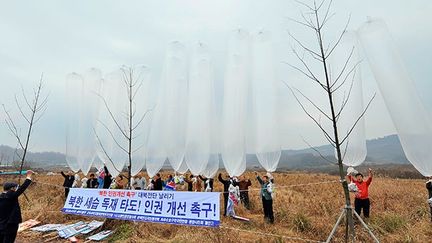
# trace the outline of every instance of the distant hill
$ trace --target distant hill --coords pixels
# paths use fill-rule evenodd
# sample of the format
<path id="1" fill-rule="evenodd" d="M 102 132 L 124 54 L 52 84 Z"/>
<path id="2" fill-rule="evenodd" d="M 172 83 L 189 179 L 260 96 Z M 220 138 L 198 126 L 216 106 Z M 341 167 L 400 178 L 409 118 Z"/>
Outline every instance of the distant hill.
<path id="1" fill-rule="evenodd" d="M 26 160 L 30 163 L 32 167 L 47 168 L 49 167 L 64 166 L 66 165 L 65 155 L 61 153 L 55 152 L 28 152 L 26 156 Z M 0 145 L 0 163 L 3 165 L 11 165 L 13 161 L 17 161 L 19 156 L 17 154 L 21 155 L 23 150 L 17 150 L 11 147 L 3 145 Z"/>
<path id="2" fill-rule="evenodd" d="M 367 154 L 366 162 L 373 164 L 405 164 L 409 163 L 404 154 L 399 139 L 397 135 L 392 135 L 370 140 L 367 141 L 368 156 Z M 313 150 L 309 148 L 308 149 L 294 150 L 283 150 L 279 166 L 280 169 L 314 169 L 325 168 L 332 164 L 322 158 Z M 56 152 L 40 152 L 36 153 L 28 152 L 27 159 L 31 164 L 34 167 L 46 168 L 66 165 L 65 156 L 64 154 Z M 8 146 L 0 145 L 0 161 L 3 165 L 17 159 L 14 148 Z M 334 160 L 334 151 L 333 147 L 329 145 L 315 147 L 323 155 L 330 160 Z M 257 159 L 255 155 L 247 155 L 247 159 L 248 167 L 260 167 Z M 23 152 L 19 150 L 16 152 L 20 153 Z"/>

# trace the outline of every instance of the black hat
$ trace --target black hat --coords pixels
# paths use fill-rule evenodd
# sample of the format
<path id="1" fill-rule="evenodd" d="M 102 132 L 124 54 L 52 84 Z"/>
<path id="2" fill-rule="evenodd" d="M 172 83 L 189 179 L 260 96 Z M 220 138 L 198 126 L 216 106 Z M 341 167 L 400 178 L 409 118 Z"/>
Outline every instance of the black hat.
<path id="1" fill-rule="evenodd" d="M 18 184 L 13 182 L 7 182 L 3 185 L 4 191 L 9 191 L 9 190 L 18 186 Z"/>

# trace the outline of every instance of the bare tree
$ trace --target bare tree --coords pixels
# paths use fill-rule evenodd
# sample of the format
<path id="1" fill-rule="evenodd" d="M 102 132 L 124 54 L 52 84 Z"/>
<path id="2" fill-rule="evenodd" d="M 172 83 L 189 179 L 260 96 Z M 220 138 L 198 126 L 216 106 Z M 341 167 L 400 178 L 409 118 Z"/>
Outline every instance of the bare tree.
<path id="1" fill-rule="evenodd" d="M 338 46 L 349 25 L 350 19 L 349 17 L 344 28 L 334 43 L 325 43 L 323 35 L 323 28 L 334 14 L 329 13 L 333 2 L 331 1 L 322 0 L 319 4 L 315 1 L 311 4 L 307 4 L 303 2 L 295 1 L 308 10 L 301 14 L 302 20 L 290 19 L 294 22 L 304 27 L 313 32 L 316 37 L 317 43 L 316 47 L 310 47 L 290 33 L 291 38 L 301 50 L 300 54 L 294 47 L 292 50 L 300 65 L 299 66 L 288 64 L 295 70 L 299 72 L 316 85 L 325 93 L 327 101 L 328 110 L 322 107 L 301 91 L 293 87 L 288 86 L 295 99 L 305 113 L 321 131 L 328 142 L 333 146 L 336 151 L 336 163 L 339 170 L 339 174 L 345 198 L 345 211 L 346 218 L 345 239 L 346 243 L 350 237 L 353 241 L 355 237 L 353 219 L 353 211 L 351 207 L 350 197 L 348 187 L 343 168 L 343 163 L 344 155 L 342 151 L 345 145 L 345 153 L 348 143 L 349 137 L 358 123 L 365 114 L 376 94 L 371 97 L 366 106 L 359 116 L 354 118 L 352 125 L 344 136 L 338 128 L 338 121 L 346 106 L 350 97 L 355 75 L 359 62 L 357 62 L 350 68 L 348 64 L 353 60 L 354 46 L 348 54 L 346 59 L 340 71 L 334 75 L 332 74 L 329 62 L 329 58 Z M 349 86 L 340 105 L 336 104 L 334 96 L 336 92 L 341 92 L 341 87 L 345 85 Z M 311 66 L 316 63 L 322 68 L 318 74 Z M 332 125 L 330 130 L 324 126 L 321 117 Z M 308 106 L 320 114 L 318 117 L 314 116 Z M 318 150 L 314 149 L 321 157 L 328 161 Z"/>
<path id="2" fill-rule="evenodd" d="M 39 80 L 38 84 L 33 90 L 31 100 L 25 92 L 23 87 L 22 90 L 22 98 L 25 102 L 25 105 L 21 104 L 19 100 L 17 95 L 15 95 L 15 102 L 22 119 L 25 121 L 26 132 L 23 135 L 21 128 L 18 127 L 17 122 L 3 104 L 3 109 L 6 115 L 5 122 L 10 132 L 15 138 L 22 153 L 15 152 L 19 159 L 19 180 L 21 179 L 23 167 L 26 161 L 26 158 L 32 133 L 34 129 L 34 125 L 40 120 L 46 110 L 48 98 L 48 95 L 42 95 L 43 87 L 43 73 Z"/>
<path id="3" fill-rule="evenodd" d="M 113 134 L 114 132 L 105 122 L 98 119 L 98 121 L 103 127 L 120 150 L 127 154 L 128 162 L 127 169 L 128 167 L 128 189 L 131 189 L 131 181 L 132 157 L 135 152 L 142 148 L 143 145 L 135 147 L 134 142 L 137 137 L 136 131 L 143 121 L 150 110 L 146 110 L 139 118 L 137 115 L 137 106 L 136 101 L 137 95 L 143 85 L 144 81 L 143 73 L 139 70 L 137 70 L 133 67 L 122 67 L 121 72 L 122 80 L 125 87 L 127 98 L 127 110 L 121 111 L 125 120 L 120 119 L 114 114 L 105 97 L 98 95 L 102 100 L 103 104 L 115 126 L 114 127 L 120 132 L 123 142 Z M 122 168 L 116 168 L 112 159 L 104 146 L 97 133 L 96 134 L 97 141 L 103 152 L 115 169 L 121 172 Z M 126 141 L 126 146 L 124 145 L 124 141 Z"/>

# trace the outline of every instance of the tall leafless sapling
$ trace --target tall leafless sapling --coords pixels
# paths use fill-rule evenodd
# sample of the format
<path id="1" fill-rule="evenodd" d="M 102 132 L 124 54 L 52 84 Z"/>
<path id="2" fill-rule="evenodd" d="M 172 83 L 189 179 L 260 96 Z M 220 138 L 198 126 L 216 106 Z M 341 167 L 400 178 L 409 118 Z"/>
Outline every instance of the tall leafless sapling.
<path id="1" fill-rule="evenodd" d="M 28 150 L 32 133 L 33 133 L 35 124 L 40 120 L 46 110 L 48 98 L 48 94 L 46 95 L 42 94 L 43 88 L 44 88 L 43 81 L 43 76 L 42 74 L 37 85 L 33 90 L 31 100 L 25 92 L 23 87 L 22 90 L 22 99 L 24 100 L 24 104 L 20 103 L 17 95 L 15 95 L 15 102 L 21 117 L 24 121 L 25 125 L 25 133 L 22 133 L 21 129 L 18 125 L 18 119 L 14 119 L 9 110 L 8 111 L 3 103 L 3 109 L 6 115 L 5 122 L 10 132 L 17 142 L 19 149 L 15 152 L 19 159 L 19 180 L 21 179 L 23 167 L 26 161 L 26 157 Z M 16 152 L 20 150 L 20 153 Z"/>
<path id="2" fill-rule="evenodd" d="M 143 145 L 135 147 L 135 140 L 139 134 L 135 133 L 144 120 L 150 110 L 146 110 L 140 117 L 137 117 L 137 95 L 140 95 L 139 92 L 143 85 L 145 77 L 143 71 L 138 68 L 132 67 L 122 67 L 120 70 L 121 74 L 121 78 L 126 90 L 127 106 L 127 110 L 121 111 L 123 115 L 124 120 L 120 119 L 114 112 L 107 101 L 107 97 L 99 96 L 102 100 L 103 105 L 108 113 L 113 123 L 115 124 L 114 129 L 118 129 L 121 135 L 121 138 L 116 137 L 114 132 L 105 122 L 98 119 L 98 123 L 101 124 L 105 131 L 108 133 L 120 150 L 127 154 L 128 182 L 128 188 L 131 189 L 131 179 L 132 177 L 131 172 L 133 160 L 132 159 L 134 154 L 143 147 Z M 115 169 L 121 172 L 122 168 L 116 168 L 114 164 L 113 160 L 104 146 L 100 138 L 100 135 L 96 133 L 96 137 L 100 147 L 103 152 Z M 144 104 L 140 105 L 144 107 Z"/>
<path id="3" fill-rule="evenodd" d="M 354 117 L 350 128 L 345 135 L 338 128 L 338 121 L 346 106 L 350 97 L 355 75 L 358 68 L 359 62 L 356 62 L 350 67 L 349 63 L 353 62 L 354 46 L 347 55 L 347 59 L 343 61 L 342 68 L 335 75 L 331 73 L 329 58 L 338 46 L 347 30 L 350 20 L 348 19 L 345 26 L 334 43 L 325 43 L 324 32 L 323 28 L 334 14 L 330 14 L 330 10 L 332 5 L 332 1 L 322 0 L 319 4 L 315 0 L 312 4 L 296 1 L 296 2 L 308 10 L 301 14 L 302 20 L 290 19 L 300 25 L 313 32 L 316 38 L 317 44 L 316 48 L 305 45 L 305 42 L 300 40 L 290 33 L 290 35 L 294 43 L 301 49 L 301 53 L 293 47 L 292 50 L 299 62 L 300 66 L 293 65 L 288 63 L 291 67 L 302 74 L 314 84 L 318 86 L 324 93 L 328 102 L 325 108 L 315 102 L 301 91 L 293 87 L 288 86 L 295 99 L 306 114 L 322 132 L 327 141 L 333 146 L 336 151 L 336 160 L 343 189 L 347 211 L 346 216 L 346 223 L 345 240 L 348 241 L 348 238 L 354 239 L 354 230 L 353 217 L 348 186 L 343 168 L 343 162 L 344 156 L 343 147 L 347 148 L 349 137 L 358 123 L 363 117 L 375 96 L 374 94 L 368 102 L 367 105 L 358 117 Z M 341 92 L 343 86 L 348 87 L 341 104 L 336 104 L 335 99 L 335 92 Z M 305 103 L 305 102 L 315 109 L 320 115 L 315 117 Z M 326 128 L 322 122 L 321 117 L 331 124 L 331 129 Z M 319 73 L 311 67 L 317 63 L 321 68 Z M 313 149 L 324 159 L 329 160 L 316 149 L 307 144 Z"/>

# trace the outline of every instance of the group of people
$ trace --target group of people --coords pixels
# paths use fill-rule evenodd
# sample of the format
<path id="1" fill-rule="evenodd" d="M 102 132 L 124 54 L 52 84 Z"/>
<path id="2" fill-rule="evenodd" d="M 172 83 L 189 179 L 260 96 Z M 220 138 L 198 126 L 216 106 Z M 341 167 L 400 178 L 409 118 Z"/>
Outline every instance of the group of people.
<path id="1" fill-rule="evenodd" d="M 172 191 L 179 190 L 184 190 L 198 192 L 213 192 L 214 188 L 214 179 L 199 175 L 191 175 L 187 176 L 179 175 L 168 175 L 167 180 L 162 180 L 160 172 L 148 180 L 140 173 L 131 178 L 130 188 L 136 190 L 155 190 L 159 191 L 164 190 Z M 65 198 L 67 198 L 70 188 L 78 187 L 85 188 L 123 189 L 128 189 L 128 178 L 120 173 L 114 180 L 105 165 L 103 170 L 90 174 L 88 179 L 85 177 L 81 179 L 79 175 L 69 171 L 66 175 L 64 172 L 60 172 L 64 178 Z M 223 184 L 224 210 L 224 216 L 236 217 L 234 209 L 240 202 L 247 210 L 251 208 L 249 197 L 249 187 L 252 186 L 252 182 L 244 176 L 236 177 L 223 176 L 219 173 L 218 178 L 219 182 Z M 274 179 L 269 173 L 261 178 L 256 173 L 257 179 L 261 187 L 260 194 L 262 200 L 264 215 L 265 219 L 270 223 L 274 223 L 273 206 L 273 187 Z"/>
<path id="2" fill-rule="evenodd" d="M 64 178 L 63 186 L 65 189 L 65 198 L 67 198 L 69 193 L 69 188 L 102 188 L 107 189 L 111 188 L 111 185 L 113 181 L 112 175 L 109 172 L 106 166 L 99 171 L 95 173 L 90 173 L 89 178 L 85 177 L 81 179 L 79 174 L 74 174 L 71 170 L 67 174 L 62 171 L 61 170 L 61 174 Z M 123 178 L 126 179 L 122 176 L 118 179 L 118 183 L 124 185 L 124 180 L 122 181 Z"/>
<path id="3" fill-rule="evenodd" d="M 3 186 L 4 191 L 0 195 L 0 243 L 5 243 L 14 242 L 17 234 L 18 226 L 22 221 L 21 212 L 18 198 L 27 188 L 31 184 L 34 171 L 28 170 L 26 174 L 26 179 L 22 185 L 12 182 L 6 182 Z M 188 177 L 168 175 L 167 180 L 163 181 L 159 172 L 147 183 L 145 178 L 140 174 L 132 177 L 131 182 L 132 189 L 139 190 L 177 190 L 178 187 L 187 185 L 187 191 L 204 191 L 209 192 L 213 191 L 213 186 L 214 182 L 213 178 L 208 178 L 201 176 L 195 176 L 191 175 Z M 224 209 L 224 216 L 235 216 L 234 207 L 240 203 L 242 203 L 246 209 L 250 209 L 249 192 L 249 188 L 252 184 L 251 180 L 247 179 L 243 176 L 239 178 L 219 175 L 218 176 L 219 182 L 223 184 Z M 113 179 L 107 168 L 105 167 L 100 172 L 89 174 L 89 179 L 80 179 L 78 175 L 75 175 L 71 172 L 66 173 L 60 172 L 64 178 L 65 196 L 67 197 L 70 188 L 75 187 L 98 188 L 113 188 L 124 189 L 128 183 L 127 177 L 120 175 Z M 356 213 L 360 215 L 363 211 L 364 218 L 369 218 L 370 214 L 369 185 L 370 187 L 373 177 L 373 172 L 369 168 L 367 180 L 364 178 L 363 174 L 356 171 L 349 171 L 346 178 L 349 183 L 348 187 L 350 191 L 355 194 L 354 207 Z M 256 178 L 260 186 L 260 195 L 262 202 L 265 220 L 270 223 L 274 223 L 273 205 L 274 189 L 273 185 L 274 179 L 269 173 L 261 177 L 255 172 Z M 432 222 L 432 177 L 429 177 L 426 186 L 429 194 L 428 201 L 430 206 L 431 220 Z"/>

